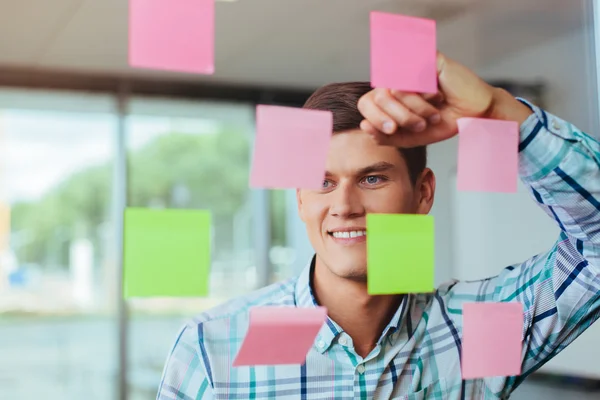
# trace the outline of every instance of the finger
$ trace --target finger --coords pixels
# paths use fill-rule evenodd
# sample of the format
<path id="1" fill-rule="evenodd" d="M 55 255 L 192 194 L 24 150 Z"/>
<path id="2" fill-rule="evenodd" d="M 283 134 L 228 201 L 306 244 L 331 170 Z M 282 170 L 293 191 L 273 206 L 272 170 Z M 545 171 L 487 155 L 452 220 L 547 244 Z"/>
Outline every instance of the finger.
<path id="1" fill-rule="evenodd" d="M 442 92 L 438 91 L 437 93 L 427 93 L 422 95 L 423 98 L 435 106 L 438 106 L 444 103 L 445 99 L 445 98 Z"/>
<path id="2" fill-rule="evenodd" d="M 439 123 L 442 120 L 438 109 L 431 104 L 421 96 L 414 93 L 410 93 L 393 91 L 392 95 L 414 113 L 426 119 L 429 123 L 434 125 Z"/>
<path id="3" fill-rule="evenodd" d="M 380 131 L 367 120 L 362 120 L 360 126 L 361 130 L 369 134 L 376 143 L 380 145 L 393 145 L 393 137 L 397 135 L 398 131 L 395 135 L 386 134 Z"/>
<path id="4" fill-rule="evenodd" d="M 379 131 L 391 134 L 397 130 L 398 126 L 391 116 L 385 113 L 374 101 L 374 91 L 371 91 L 359 99 L 357 106 L 359 111 L 368 122 Z"/>
<path id="5" fill-rule="evenodd" d="M 360 126 L 361 130 L 362 130 L 370 134 L 374 135 L 381 132 L 378 131 L 378 130 L 372 123 L 365 119 L 366 120 L 361 121 Z"/>
<path id="6" fill-rule="evenodd" d="M 402 148 L 410 148 L 432 144 L 448 139 L 456 134 L 458 128 L 455 121 L 449 121 L 442 115 L 442 122 L 437 125 L 429 127 L 426 132 L 419 133 L 409 132 L 410 131 L 398 132 L 397 134 L 389 136 L 393 141 L 394 146 Z"/>
<path id="7" fill-rule="evenodd" d="M 391 94 L 389 90 L 382 90 L 375 91 L 374 96 L 375 103 L 380 109 L 391 117 L 397 124 L 399 128 L 404 128 L 416 132 L 423 131 L 427 126 L 426 120 L 422 117 L 415 113 Z M 383 132 L 388 133 L 385 129 Z"/>

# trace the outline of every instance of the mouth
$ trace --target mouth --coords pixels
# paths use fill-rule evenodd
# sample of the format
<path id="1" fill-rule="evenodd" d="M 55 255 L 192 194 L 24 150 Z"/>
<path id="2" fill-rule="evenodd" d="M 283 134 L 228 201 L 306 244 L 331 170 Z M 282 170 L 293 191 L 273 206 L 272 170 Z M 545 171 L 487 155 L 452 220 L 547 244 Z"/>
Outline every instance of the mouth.
<path id="1" fill-rule="evenodd" d="M 338 229 L 327 232 L 330 237 L 337 243 L 346 245 L 353 244 L 361 243 L 366 241 L 366 229 L 358 228 L 354 229 Z"/>

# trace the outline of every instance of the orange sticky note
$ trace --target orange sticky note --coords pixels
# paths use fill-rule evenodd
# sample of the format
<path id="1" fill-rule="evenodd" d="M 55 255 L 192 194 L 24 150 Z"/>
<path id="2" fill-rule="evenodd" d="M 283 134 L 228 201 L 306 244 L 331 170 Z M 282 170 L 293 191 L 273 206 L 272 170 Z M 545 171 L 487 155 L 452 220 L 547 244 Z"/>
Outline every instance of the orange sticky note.
<path id="1" fill-rule="evenodd" d="M 303 364 L 310 349 L 319 331 L 327 319 L 327 311 L 324 307 L 306 308 L 284 307 L 257 307 L 250 309 L 249 328 L 241 347 L 232 366 Z"/>
<path id="2" fill-rule="evenodd" d="M 498 376 L 515 376 L 521 373 L 522 334 L 524 325 L 523 314 L 523 305 L 519 303 L 468 303 L 463 306 L 462 372 L 463 379 L 474 379 Z"/>
<path id="3" fill-rule="evenodd" d="M 10 206 L 4 203 L 0 203 L 0 253 L 8 248 L 9 244 L 10 232 Z"/>
<path id="4" fill-rule="evenodd" d="M 214 0 L 130 0 L 129 31 L 129 63 L 132 67 L 205 74 L 214 74 Z"/>
<path id="5" fill-rule="evenodd" d="M 437 70 L 436 59 L 437 55 L 436 32 L 436 22 L 433 20 L 379 12 L 371 12 L 370 16 L 371 64 L 371 85 L 376 88 L 380 87 L 410 92 L 427 93 L 437 93 Z"/>
<path id="6" fill-rule="evenodd" d="M 256 134 L 250 180 L 250 187 L 279 189 L 292 188 L 317 189 L 321 188 L 324 180 L 327 155 L 333 127 L 333 117 L 331 112 L 287 107 L 259 105 L 256 112 Z"/>
<path id="7" fill-rule="evenodd" d="M 505 121 L 475 118 L 462 118 L 457 121 L 459 129 L 457 184 L 457 190 L 464 191 L 500 192 L 512 193 L 517 191 L 518 175 L 518 161 L 519 127 L 516 121 Z"/>

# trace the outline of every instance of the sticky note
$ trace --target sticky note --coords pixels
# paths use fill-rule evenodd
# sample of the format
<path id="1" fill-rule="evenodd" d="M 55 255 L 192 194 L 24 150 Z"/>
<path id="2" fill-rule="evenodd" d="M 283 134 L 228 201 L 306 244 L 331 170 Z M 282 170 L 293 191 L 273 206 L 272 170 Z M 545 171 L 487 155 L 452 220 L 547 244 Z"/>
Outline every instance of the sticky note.
<path id="1" fill-rule="evenodd" d="M 124 217 L 124 266 L 124 297 L 140 297 L 163 296 L 183 297 L 206 296 L 208 292 L 210 256 L 210 215 L 208 211 L 171 209 L 162 210 L 135 208 L 127 208 Z"/>
<path id="2" fill-rule="evenodd" d="M 437 93 L 437 63 L 436 24 L 435 20 L 378 12 L 370 12 L 371 84 L 375 89 L 379 87 L 417 93 Z"/>
<path id="3" fill-rule="evenodd" d="M 8 204 L 0 202 L 0 253 L 8 249 L 9 244 L 10 232 L 10 216 L 11 214 L 10 207 Z"/>
<path id="4" fill-rule="evenodd" d="M 515 376 L 521 373 L 522 334 L 524 325 L 523 314 L 523 307 L 521 303 L 513 302 L 509 303 L 466 303 L 463 307 L 462 371 L 463 379 L 474 379 L 499 376 Z"/>
<path id="5" fill-rule="evenodd" d="M 456 121 L 459 128 L 458 141 L 457 190 L 462 191 L 472 191 L 513 193 L 517 191 L 518 175 L 518 161 L 519 127 L 517 122 L 475 118 L 462 118 Z"/>
<path id="6" fill-rule="evenodd" d="M 256 112 L 256 134 L 250 180 L 250 187 L 261 188 L 281 189 L 292 188 L 317 189 L 322 188 L 328 151 L 333 127 L 333 117 L 331 112 L 278 106 L 258 105 Z"/>
<path id="7" fill-rule="evenodd" d="M 234 361 L 233 366 L 303 364 L 308 353 L 327 317 L 327 311 L 324 307 L 306 308 L 284 307 L 256 307 L 250 309 L 249 322 L 249 327 L 240 349 Z"/>
<path id="8" fill-rule="evenodd" d="M 192 73 L 207 74 L 214 74 L 214 0 L 130 0 L 129 17 L 129 63 L 132 67 Z"/>
<path id="9" fill-rule="evenodd" d="M 426 215 L 404 214 L 367 214 L 367 269 L 368 291 L 370 295 L 432 292 L 434 287 L 434 221 L 432 216 Z"/>

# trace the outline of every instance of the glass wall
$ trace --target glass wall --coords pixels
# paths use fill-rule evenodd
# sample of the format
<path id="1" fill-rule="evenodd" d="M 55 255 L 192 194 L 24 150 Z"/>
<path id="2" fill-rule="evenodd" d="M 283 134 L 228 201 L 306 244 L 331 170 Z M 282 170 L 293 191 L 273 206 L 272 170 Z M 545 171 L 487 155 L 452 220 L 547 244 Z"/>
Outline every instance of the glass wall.
<path id="1" fill-rule="evenodd" d="M 266 224 L 267 220 L 254 218 L 255 198 L 248 186 L 248 181 L 254 123 L 254 108 L 246 104 L 228 104 L 139 98 L 130 102 L 126 124 L 129 176 L 128 205 L 136 207 L 202 209 L 211 211 L 213 226 L 213 248 L 210 282 L 210 296 L 206 298 L 164 298 L 136 299 L 129 301 L 129 393 L 131 399 L 148 399 L 155 393 L 166 357 L 178 331 L 186 319 L 233 296 L 244 294 L 258 287 L 257 258 L 252 240 L 258 224 Z"/>
<path id="2" fill-rule="evenodd" d="M 208 308 L 293 274 L 289 262 L 292 256 L 286 240 L 286 192 L 250 190 L 248 184 L 254 126 L 254 104 L 190 101 L 150 98 L 131 98 L 126 101 L 127 115 L 118 114 L 115 97 L 77 93 L 0 89 L 0 370 L 1 398 L 22 399 L 109 399 L 118 398 L 119 350 L 119 294 L 118 225 L 114 212 L 120 212 L 117 177 L 126 171 L 117 171 L 118 143 L 125 138 L 127 150 L 127 207 L 205 209 L 212 211 L 213 245 L 209 298 L 136 298 L 126 303 L 127 394 L 129 399 L 152 399 L 156 394 L 164 362 L 178 330 L 186 320 Z"/>
<path id="3" fill-rule="evenodd" d="M 57 399 L 70 398 L 105 399 L 114 398 L 117 366 L 116 289 L 116 264 L 111 256 L 111 239 L 115 228 L 111 219 L 113 153 L 112 149 L 117 120 L 110 97 L 4 90 L 0 94 L 0 236 L 2 243 L 0 250 L 0 397 L 8 399 Z"/>

